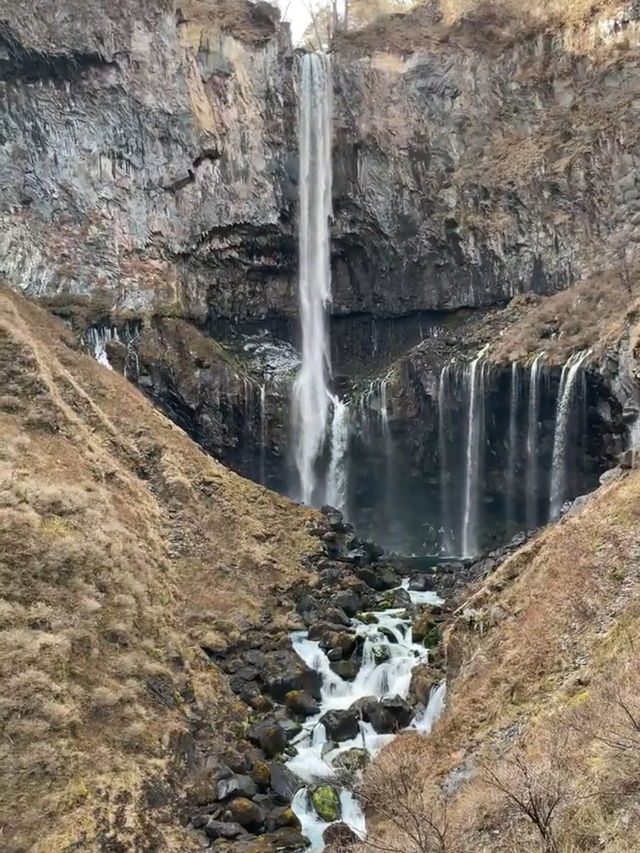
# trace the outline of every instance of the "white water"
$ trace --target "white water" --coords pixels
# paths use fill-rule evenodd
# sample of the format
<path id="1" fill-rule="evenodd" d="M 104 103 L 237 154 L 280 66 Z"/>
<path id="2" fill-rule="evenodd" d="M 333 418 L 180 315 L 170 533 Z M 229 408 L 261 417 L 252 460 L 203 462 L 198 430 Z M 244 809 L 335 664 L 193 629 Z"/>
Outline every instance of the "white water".
<path id="1" fill-rule="evenodd" d="M 350 429 L 350 414 L 348 405 L 336 397 L 332 397 L 333 413 L 331 431 L 331 445 L 329 470 L 327 479 L 326 502 L 342 512 L 346 511 L 348 482 L 348 456 Z"/>
<path id="2" fill-rule="evenodd" d="M 540 386 L 540 370 L 542 355 L 537 355 L 530 368 L 527 441 L 527 462 L 526 485 L 527 498 L 526 502 L 527 528 L 531 530 L 538 526 L 538 458 L 539 432 Z"/>
<path id="3" fill-rule="evenodd" d="M 369 696 L 382 698 L 408 695 L 413 667 L 428 659 L 428 652 L 423 646 L 413 643 L 410 622 L 404 615 L 404 609 L 375 612 L 379 623 L 368 625 L 353 619 L 356 633 L 364 638 L 363 655 L 361 668 L 354 682 L 344 681 L 332 671 L 327 657 L 316 642 L 308 640 L 305 631 L 293 634 L 293 648 L 309 667 L 321 673 L 323 681 L 320 713 L 306 722 L 303 730 L 294 743 L 299 753 L 286 764 L 308 787 L 317 784 L 336 784 L 335 760 L 344 752 L 353 748 L 364 748 L 373 757 L 394 738 L 392 734 L 378 735 L 370 724 L 361 721 L 359 734 L 351 740 L 338 744 L 329 743 L 325 729 L 319 720 L 328 710 L 349 708 L 357 699 Z M 329 824 L 319 819 L 308 799 L 308 791 L 305 786 L 296 793 L 292 806 L 302 825 L 302 832 L 311 841 L 310 852 L 315 853 L 324 849 L 323 834 Z M 343 789 L 340 793 L 341 819 L 362 839 L 366 834 L 364 816 L 357 800 L 351 792 Z M 427 735 L 444 708 L 445 688 L 444 683 L 432 691 L 428 706 L 422 715 L 412 723 L 412 728 Z M 436 604 L 442 602 L 435 593 L 410 593 L 413 603 Z M 375 652 L 383 648 L 389 656 L 385 662 L 376 664 Z M 398 642 L 392 643 L 381 631 L 381 627 L 391 632 Z"/>
<path id="4" fill-rule="evenodd" d="M 114 327 L 108 327 L 94 327 L 88 330 L 88 336 L 89 344 L 92 350 L 94 358 L 103 366 L 111 370 L 113 369 L 109 361 L 106 349 L 107 344 L 112 341 L 119 341 L 118 330 Z"/>
<path id="5" fill-rule="evenodd" d="M 571 414 L 577 384 L 576 380 L 580 374 L 582 366 L 589 354 L 589 351 L 576 354 L 570 358 L 563 368 L 558 395 L 555 424 L 552 464 L 550 496 L 550 517 L 553 521 L 560 516 L 567 489 L 567 444 Z"/>
<path id="6" fill-rule="evenodd" d="M 267 404 L 266 389 L 266 384 L 260 385 L 260 481 L 264 486 L 266 482 L 266 457 L 268 437 Z"/>
<path id="7" fill-rule="evenodd" d="M 316 490 L 316 463 L 325 441 L 330 400 L 328 389 L 330 370 L 330 351 L 327 318 L 327 310 L 331 300 L 330 233 L 332 176 L 331 150 L 332 134 L 332 83 L 330 59 L 324 53 L 305 54 L 301 61 L 299 130 L 300 166 L 299 276 L 299 307 L 302 337 L 302 365 L 294 383 L 292 412 L 295 442 L 295 460 L 298 473 L 301 499 L 308 504 L 312 504 Z"/>
<path id="8" fill-rule="evenodd" d="M 507 529 L 509 534 L 514 533 L 515 515 L 515 499 L 516 469 L 518 444 L 517 418 L 519 399 L 519 367 L 516 361 L 512 363 L 508 436 L 508 460 L 507 483 Z"/>
<path id="9" fill-rule="evenodd" d="M 452 533 L 451 488 L 449 480 L 449 464 L 447 443 L 450 426 L 450 416 L 448 406 L 452 365 L 450 364 L 442 368 L 438 388 L 438 432 L 439 452 L 440 486 L 441 519 L 442 531 L 441 547 L 444 552 L 449 555 L 453 552 Z"/>
<path id="10" fill-rule="evenodd" d="M 462 552 L 464 557 L 474 557 L 478 552 L 478 527 L 481 455 L 483 451 L 482 444 L 484 429 L 484 366 L 482 362 L 482 353 L 470 365 L 469 379 L 466 466 L 465 498 L 462 531 Z"/>

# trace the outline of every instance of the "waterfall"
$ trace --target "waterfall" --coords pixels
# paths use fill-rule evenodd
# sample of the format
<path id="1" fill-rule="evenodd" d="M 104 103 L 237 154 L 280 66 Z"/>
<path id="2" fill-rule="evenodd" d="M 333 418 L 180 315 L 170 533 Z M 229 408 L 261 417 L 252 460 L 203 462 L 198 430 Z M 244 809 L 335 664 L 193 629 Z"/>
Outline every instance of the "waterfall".
<path id="1" fill-rule="evenodd" d="M 518 442 L 517 419 L 520 393 L 519 370 L 517 362 L 513 362 L 511 372 L 510 402 L 509 411 L 508 442 L 507 492 L 507 516 L 506 521 L 508 534 L 513 534 L 516 525 L 515 506 L 516 467 L 517 461 Z"/>
<path id="2" fill-rule="evenodd" d="M 484 430 L 484 386 L 485 372 L 481 354 L 470 364 L 468 380 L 468 409 L 465 498 L 462 531 L 462 552 L 465 557 L 475 556 L 478 552 L 478 536 L 481 468 Z"/>
<path id="3" fill-rule="evenodd" d="M 313 502 L 316 485 L 315 467 L 325 440 L 330 400 L 328 389 L 330 370 L 330 351 L 327 318 L 327 310 L 331 300 L 330 247 L 330 231 L 332 172 L 331 156 L 332 80 L 329 56 L 319 53 L 305 55 L 301 62 L 299 125 L 300 173 L 299 184 L 299 307 L 302 337 L 302 366 L 294 383 L 292 413 L 294 432 L 295 460 L 299 478 L 301 499 L 309 505 Z"/>
<path id="4" fill-rule="evenodd" d="M 448 456 L 448 438 L 451 425 L 451 418 L 449 410 L 452 373 L 453 365 L 449 364 L 441 369 L 438 390 L 438 430 L 440 481 L 441 525 L 443 532 L 441 543 L 442 550 L 447 554 L 451 554 L 453 549 L 452 536 L 453 523 L 452 518 L 450 470 L 450 462 Z"/>
<path id="5" fill-rule="evenodd" d="M 526 520 L 528 529 L 535 529 L 538 525 L 538 473 L 539 418 L 540 402 L 540 367 L 542 355 L 537 355 L 530 367 L 527 439 L 526 504 Z"/>
<path id="6" fill-rule="evenodd" d="M 266 384 L 260 385 L 260 476 L 260 483 L 266 485 L 266 454 L 268 438 L 267 406 L 266 391 Z"/>
<path id="7" fill-rule="evenodd" d="M 553 449 L 550 498 L 550 517 L 553 521 L 559 517 L 567 490 L 567 443 L 573 402 L 577 386 L 577 380 L 584 362 L 589 355 L 589 351 L 574 354 L 564 366 L 562 371 L 557 403 Z"/>
<path id="8" fill-rule="evenodd" d="M 88 342 L 94 357 L 101 365 L 112 371 L 112 367 L 109 361 L 106 349 L 107 344 L 112 341 L 119 341 L 119 335 L 116 327 L 93 327 L 88 330 Z"/>
<path id="9" fill-rule="evenodd" d="M 327 479 L 326 502 L 344 513 L 346 507 L 347 499 L 348 475 L 348 453 L 350 422 L 349 406 L 333 396 L 333 415 L 331 429 L 331 444 L 330 465 Z"/>

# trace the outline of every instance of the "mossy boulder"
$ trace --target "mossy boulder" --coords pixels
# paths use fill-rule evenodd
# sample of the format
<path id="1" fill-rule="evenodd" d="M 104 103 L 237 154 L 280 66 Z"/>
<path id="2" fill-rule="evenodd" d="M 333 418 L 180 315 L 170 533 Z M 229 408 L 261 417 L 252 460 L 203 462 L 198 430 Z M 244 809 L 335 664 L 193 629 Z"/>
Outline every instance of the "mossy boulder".
<path id="1" fill-rule="evenodd" d="M 332 786 L 318 786 L 310 792 L 310 799 L 313 807 L 320 819 L 329 822 L 334 822 L 340 820 L 341 816 L 341 806 L 340 797 L 338 791 Z"/>
<path id="2" fill-rule="evenodd" d="M 373 656 L 376 666 L 386 662 L 390 659 L 391 655 L 390 651 L 388 646 L 384 645 L 375 645 L 372 649 Z"/>
<path id="3" fill-rule="evenodd" d="M 264 824 L 266 817 L 264 810 L 257 804 L 245 797 L 239 797 L 228 803 L 228 815 L 231 821 L 238 823 L 243 827 L 250 830 L 258 830 Z M 228 819 L 225 813 L 225 820 Z"/>
<path id="4" fill-rule="evenodd" d="M 255 784 L 261 789 L 267 789 L 270 783 L 270 770 L 269 766 L 265 761 L 257 760 L 253 765 L 251 773 L 251 777 Z"/>
<path id="5" fill-rule="evenodd" d="M 292 690 L 287 693 L 285 697 L 285 705 L 290 711 L 301 716 L 307 717 L 316 715 L 320 710 L 320 705 L 309 693 L 299 690 Z"/>
<path id="6" fill-rule="evenodd" d="M 372 759 L 367 749 L 357 748 L 352 748 L 339 755 L 334 762 L 334 766 L 339 769 L 343 769 L 349 772 L 354 772 L 366 769 Z"/>
<path id="7" fill-rule="evenodd" d="M 412 633 L 414 642 L 420 643 L 421 642 L 428 648 L 434 648 L 440 643 L 440 632 L 438 626 L 433 619 L 430 609 L 425 608 L 414 621 L 412 625 Z"/>
<path id="8" fill-rule="evenodd" d="M 360 613 L 356 616 L 357 620 L 366 625 L 378 624 L 379 620 L 375 613 L 371 612 L 366 612 L 364 613 Z"/>

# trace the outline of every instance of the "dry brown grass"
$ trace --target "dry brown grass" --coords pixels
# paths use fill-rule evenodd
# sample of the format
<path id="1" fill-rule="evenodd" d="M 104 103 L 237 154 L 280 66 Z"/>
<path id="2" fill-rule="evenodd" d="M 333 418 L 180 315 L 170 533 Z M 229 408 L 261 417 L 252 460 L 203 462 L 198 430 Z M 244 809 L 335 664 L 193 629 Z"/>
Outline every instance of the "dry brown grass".
<path id="1" fill-rule="evenodd" d="M 430 807 L 429 788 L 448 792 L 449 853 L 552 851 L 559 853 L 604 850 L 609 853 L 640 850 L 640 814 L 637 808 L 640 774 L 638 725 L 640 714 L 640 471 L 601 489 L 579 516 L 567 519 L 511 558 L 464 606 L 448 638 L 449 689 L 447 711 L 431 738 L 402 736 L 382 755 L 389 773 L 410 759 L 421 766 L 413 793 Z M 550 839 L 544 840 L 535 822 L 515 800 L 527 801 L 527 789 L 542 805 L 560 797 L 552 816 Z M 376 830 L 384 836 L 384 824 Z"/>
<path id="2" fill-rule="evenodd" d="M 579 350 L 592 349 L 594 361 L 600 360 L 608 349 L 615 349 L 622 338 L 628 337 L 632 348 L 636 347 L 639 330 L 638 323 L 640 316 L 640 266 L 622 267 L 589 276 L 566 290 L 548 297 L 539 297 L 528 294 L 515 298 L 503 312 L 489 315 L 484 329 L 480 329 L 480 337 L 493 342 L 491 348 L 492 357 L 500 361 L 527 361 L 536 354 L 545 352 L 550 363 L 564 363 L 571 354 Z M 496 327 L 500 327 L 500 335 L 496 335 Z"/>
<path id="3" fill-rule="evenodd" d="M 222 747 L 233 730 L 234 701 L 222 676 L 199 647 L 206 632 L 239 636 L 239 621 L 256 619 L 274 591 L 300 575 L 300 553 L 313 546 L 305 531 L 310 514 L 223 469 L 153 408 L 133 386 L 68 347 L 58 321 L 4 289 L 0 289 L 0 498 L 0 722 L 0 833 L 2 850 L 60 853 L 69 850 L 192 850 L 193 843 L 180 828 L 176 807 L 178 781 L 189 772 L 180 755 L 191 739 L 189 719 L 195 707 L 209 737 L 208 748 Z"/>

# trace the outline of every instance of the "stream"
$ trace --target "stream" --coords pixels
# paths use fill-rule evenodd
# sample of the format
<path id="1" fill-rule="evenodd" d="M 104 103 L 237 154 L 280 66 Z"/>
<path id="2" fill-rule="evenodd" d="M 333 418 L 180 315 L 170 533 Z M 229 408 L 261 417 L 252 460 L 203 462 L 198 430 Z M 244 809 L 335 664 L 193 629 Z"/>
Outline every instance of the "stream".
<path id="1" fill-rule="evenodd" d="M 428 660 L 428 649 L 412 641 L 411 618 L 403 607 L 363 615 L 378 620 L 370 624 L 356 619 L 351 620 L 357 636 L 363 637 L 362 665 L 354 681 L 346 681 L 332 671 L 329 659 L 317 642 L 309 640 L 305 631 L 295 632 L 292 636 L 293 648 L 304 662 L 323 676 L 320 713 L 306 721 L 303 730 L 294 742 L 298 753 L 286 765 L 307 786 L 299 789 L 291 806 L 302 824 L 302 832 L 310 841 L 309 850 L 315 853 L 324 849 L 323 833 L 331 824 L 318 816 L 310 798 L 310 790 L 319 785 L 330 785 L 340 789 L 340 822 L 346 825 L 361 838 L 366 836 L 365 818 L 359 802 L 352 791 L 340 787 L 337 777 L 340 756 L 352 749 L 366 750 L 372 760 L 385 745 L 394 740 L 395 734 L 377 734 L 371 723 L 360 721 L 358 736 L 340 743 L 334 743 L 328 739 L 325 727 L 319 720 L 330 710 L 348 710 L 353 703 L 366 697 L 383 699 L 408 696 L 413 668 Z M 431 694 L 427 708 L 411 724 L 409 728 L 428 734 L 444 707 L 446 685 L 443 681 Z M 435 592 L 409 592 L 406 580 L 401 587 L 408 591 L 413 605 L 438 605 L 443 603 Z"/>

